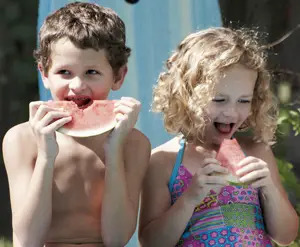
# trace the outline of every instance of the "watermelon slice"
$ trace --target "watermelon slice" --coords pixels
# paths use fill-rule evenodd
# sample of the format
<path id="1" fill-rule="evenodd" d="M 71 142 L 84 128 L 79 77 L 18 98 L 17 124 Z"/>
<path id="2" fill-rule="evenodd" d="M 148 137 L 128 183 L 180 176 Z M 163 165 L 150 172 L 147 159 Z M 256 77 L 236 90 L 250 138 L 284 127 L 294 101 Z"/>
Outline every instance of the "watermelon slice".
<path id="1" fill-rule="evenodd" d="M 236 139 L 224 139 L 220 146 L 219 150 L 217 154 L 216 159 L 220 162 L 222 166 L 228 168 L 229 172 L 226 179 L 230 182 L 236 184 L 240 184 L 238 177 L 236 174 L 236 172 L 238 169 L 237 165 L 241 160 L 245 158 L 245 155 L 241 148 Z"/>
<path id="2" fill-rule="evenodd" d="M 58 131 L 67 135 L 77 137 L 86 137 L 98 135 L 108 131 L 114 128 L 116 123 L 115 119 L 114 108 L 115 100 L 93 100 L 87 107 L 83 108 L 79 108 L 77 104 L 72 101 L 50 101 L 46 102 L 47 105 L 53 107 L 58 108 L 62 108 L 66 111 L 70 113 L 72 117 L 72 121 L 66 124 L 62 127 L 58 129 Z"/>

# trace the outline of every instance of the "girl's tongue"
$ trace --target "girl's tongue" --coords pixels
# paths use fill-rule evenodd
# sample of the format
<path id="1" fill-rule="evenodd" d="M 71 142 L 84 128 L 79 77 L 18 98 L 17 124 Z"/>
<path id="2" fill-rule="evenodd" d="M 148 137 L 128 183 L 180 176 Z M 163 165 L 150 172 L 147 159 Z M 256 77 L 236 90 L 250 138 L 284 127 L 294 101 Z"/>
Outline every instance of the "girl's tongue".
<path id="1" fill-rule="evenodd" d="M 220 123 L 215 122 L 215 126 L 217 130 L 223 134 L 229 134 L 231 132 L 232 128 L 232 124 L 228 124 Z"/>

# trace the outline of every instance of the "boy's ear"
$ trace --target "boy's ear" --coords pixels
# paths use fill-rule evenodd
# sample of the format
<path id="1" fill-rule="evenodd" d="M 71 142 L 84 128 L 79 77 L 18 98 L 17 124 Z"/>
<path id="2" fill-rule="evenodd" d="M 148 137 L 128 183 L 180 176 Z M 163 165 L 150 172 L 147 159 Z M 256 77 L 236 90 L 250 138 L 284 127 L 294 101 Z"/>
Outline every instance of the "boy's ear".
<path id="1" fill-rule="evenodd" d="M 123 83 L 128 70 L 127 65 L 122 66 L 119 70 L 118 73 L 115 77 L 115 81 L 112 86 L 112 90 L 115 91 L 121 88 L 121 87 Z"/>
<path id="2" fill-rule="evenodd" d="M 46 89 L 49 89 L 48 75 L 45 71 L 41 63 L 38 63 L 38 69 L 40 73 L 44 86 Z"/>

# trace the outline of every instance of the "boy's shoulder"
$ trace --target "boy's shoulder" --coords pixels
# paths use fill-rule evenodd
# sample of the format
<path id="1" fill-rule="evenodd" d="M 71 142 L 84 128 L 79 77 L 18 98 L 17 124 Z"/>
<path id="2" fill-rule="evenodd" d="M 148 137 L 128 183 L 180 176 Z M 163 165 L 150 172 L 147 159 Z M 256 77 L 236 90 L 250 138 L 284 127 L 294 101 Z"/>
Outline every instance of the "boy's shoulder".
<path id="1" fill-rule="evenodd" d="M 130 133 L 127 138 L 127 140 L 125 146 L 125 155 L 126 153 L 128 157 L 131 157 L 133 153 L 136 158 L 137 158 L 140 156 L 145 156 L 143 155 L 149 156 L 150 154 L 151 148 L 151 144 L 149 140 L 146 135 L 145 135 L 140 131 L 134 128 Z"/>
<path id="2" fill-rule="evenodd" d="M 130 133 L 127 138 L 126 145 L 125 143 L 124 149 L 124 153 L 126 162 L 125 165 L 128 169 L 133 171 L 134 170 L 130 168 L 134 168 L 135 172 L 139 172 L 136 169 L 137 165 L 139 167 L 139 171 L 144 172 L 149 162 L 149 160 L 151 149 L 151 145 L 149 139 L 140 131 L 134 128 Z"/>
<path id="3" fill-rule="evenodd" d="M 10 142 L 14 142 L 16 145 L 16 142 L 19 143 L 23 141 L 29 144 L 31 142 L 34 140 L 33 137 L 33 133 L 29 124 L 29 122 L 25 122 L 14 126 L 7 131 L 4 137 L 3 142 L 3 143 Z"/>
<path id="4" fill-rule="evenodd" d="M 36 154 L 37 153 L 35 140 L 33 133 L 29 124 L 29 122 L 25 122 L 14 126 L 7 131 L 3 139 L 2 146 L 4 159 L 8 158 L 9 157 L 15 157 L 12 159 L 23 161 L 27 159 L 32 159 Z"/>
<path id="5" fill-rule="evenodd" d="M 133 128 L 127 139 L 129 146 L 133 146 L 135 150 L 140 148 L 146 146 L 150 148 L 151 148 L 151 145 L 149 140 L 147 136 L 137 129 Z"/>

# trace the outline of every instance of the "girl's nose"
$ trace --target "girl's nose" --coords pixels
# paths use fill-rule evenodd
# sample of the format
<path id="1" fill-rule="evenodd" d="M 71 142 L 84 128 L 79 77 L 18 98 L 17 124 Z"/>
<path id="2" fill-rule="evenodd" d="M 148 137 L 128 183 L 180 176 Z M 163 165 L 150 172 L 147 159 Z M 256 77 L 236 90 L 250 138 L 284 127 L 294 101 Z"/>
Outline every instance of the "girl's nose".
<path id="1" fill-rule="evenodd" d="M 224 109 L 223 113 L 225 117 L 231 118 L 235 118 L 239 115 L 238 114 L 236 107 L 233 105 L 228 106 L 226 109 Z"/>
<path id="2" fill-rule="evenodd" d="M 73 91 L 75 92 L 79 92 L 83 91 L 86 87 L 86 85 L 84 81 L 80 78 L 78 77 L 74 77 L 69 84 L 69 88 Z"/>

